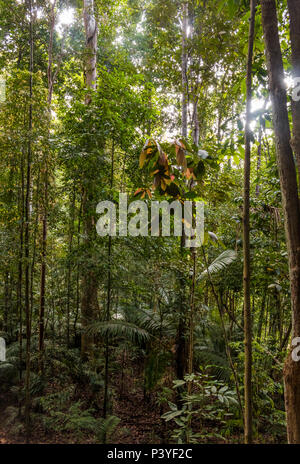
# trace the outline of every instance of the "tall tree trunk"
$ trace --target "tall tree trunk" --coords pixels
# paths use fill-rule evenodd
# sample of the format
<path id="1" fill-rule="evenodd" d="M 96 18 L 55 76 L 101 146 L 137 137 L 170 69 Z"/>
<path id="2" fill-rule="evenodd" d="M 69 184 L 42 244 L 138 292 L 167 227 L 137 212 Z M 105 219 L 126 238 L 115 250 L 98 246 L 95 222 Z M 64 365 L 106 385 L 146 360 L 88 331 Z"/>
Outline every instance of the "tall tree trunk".
<path id="1" fill-rule="evenodd" d="M 252 87 L 252 70 L 253 50 L 255 27 L 255 22 L 256 0 L 251 0 L 251 14 L 249 28 L 248 51 L 247 65 L 246 88 L 247 99 L 246 104 L 245 144 L 244 175 L 244 191 L 243 214 L 243 278 L 244 300 L 244 334 L 245 356 L 244 385 L 244 440 L 246 444 L 252 443 L 252 339 L 250 288 L 250 179 L 251 157 L 251 131 L 250 127 L 251 113 Z"/>
<path id="2" fill-rule="evenodd" d="M 222 303 L 219 298 L 212 279 L 211 276 L 207 259 L 204 248 L 205 247 L 201 246 L 202 253 L 204 262 L 208 277 L 209 283 L 211 287 L 213 296 L 217 305 L 221 323 L 224 339 L 226 353 L 229 365 L 233 375 L 239 406 L 241 414 L 241 419 L 243 416 L 243 410 L 242 399 L 241 399 L 239 383 L 237 371 L 234 365 L 233 360 L 231 355 L 231 351 L 226 329 L 223 313 L 224 311 L 222 305 Z"/>
<path id="3" fill-rule="evenodd" d="M 80 304 L 80 271 L 79 262 L 77 262 L 76 271 L 76 308 L 73 328 L 74 326 L 74 340 L 78 339 L 77 338 L 77 323 L 79 314 Z M 77 250 L 79 250 L 80 246 L 81 225 L 82 211 L 82 196 L 81 196 L 79 209 L 78 212 L 77 236 Z"/>
<path id="4" fill-rule="evenodd" d="M 82 298 L 81 305 L 82 327 L 81 351 L 83 359 L 87 359 L 91 353 L 94 338 L 90 333 L 85 330 L 89 324 L 93 321 L 95 313 L 98 307 L 97 294 L 98 285 L 97 284 L 97 278 L 90 262 L 88 267 L 85 271 L 82 281 Z M 95 16 L 94 0 L 84 0 L 84 19 L 86 42 L 85 64 L 86 82 L 87 89 L 95 89 L 97 74 L 96 68 L 97 60 L 97 26 Z M 87 260 L 92 261 L 91 250 L 91 244 L 94 234 L 93 216 L 90 213 L 90 209 L 93 205 L 92 194 L 86 186 L 83 195 L 83 223 L 85 238 L 85 244 L 87 252 Z M 87 93 L 85 101 L 86 105 L 91 104 L 91 94 Z"/>
<path id="5" fill-rule="evenodd" d="M 299 0 L 288 0 L 288 6 L 290 21 L 290 35 L 292 55 L 293 77 L 296 78 L 300 78 L 300 4 Z M 300 100 L 296 101 L 292 99 L 292 103 L 291 104 L 292 108 L 293 130 L 293 136 L 291 142 L 291 144 L 295 154 L 298 167 L 298 174 L 300 179 Z"/>
<path id="6" fill-rule="evenodd" d="M 184 289 L 185 285 L 183 276 L 179 276 L 180 295 L 179 308 L 179 320 L 178 324 L 175 344 L 176 348 L 175 356 L 176 376 L 179 379 L 183 379 L 186 371 L 186 343 L 185 332 L 186 328 L 185 299 L 185 293 Z M 186 1 L 184 1 L 182 7 L 182 53 L 181 57 L 182 91 L 181 123 L 181 129 L 182 137 L 187 138 L 188 116 L 188 93 L 187 70 L 187 64 L 188 60 L 187 53 L 187 39 L 188 17 L 188 5 Z M 183 254 L 185 237 L 183 231 L 180 244 L 181 250 L 181 254 Z"/>
<path id="7" fill-rule="evenodd" d="M 185 139 L 187 137 L 188 115 L 188 92 L 187 69 L 188 65 L 187 44 L 187 40 L 188 18 L 188 5 L 185 0 L 182 6 L 182 70 L 181 68 L 182 76 L 182 135 Z"/>
<path id="8" fill-rule="evenodd" d="M 105 320 L 109 321 L 111 316 L 112 278 L 112 238 L 113 237 L 109 236 L 108 241 L 108 266 L 107 289 L 107 300 Z M 108 406 L 109 368 L 109 339 L 106 335 L 105 342 L 105 362 L 104 385 L 104 393 L 103 412 L 103 416 L 105 420 L 107 416 Z M 112 195 L 114 175 L 115 149 L 115 144 L 113 139 L 112 146 L 111 169 L 110 187 Z M 104 433 L 103 439 L 103 443 L 106 444 L 106 433 Z"/>
<path id="9" fill-rule="evenodd" d="M 40 296 L 39 325 L 39 368 L 42 373 L 43 370 L 44 333 L 45 329 L 45 304 L 46 282 L 46 264 L 47 242 L 48 225 L 47 221 L 48 209 L 48 175 L 47 154 L 44 154 L 43 179 L 44 188 L 43 195 L 43 206 L 42 229 L 41 269 Z M 48 139 L 50 139 L 51 109 L 53 91 L 54 79 L 52 66 L 53 58 L 53 40 L 56 15 L 55 16 L 56 0 L 51 4 L 50 21 L 50 32 L 48 52 L 48 65 L 47 69 L 48 89 L 48 94 L 47 98 L 49 126 Z"/>
<path id="10" fill-rule="evenodd" d="M 26 362 L 25 385 L 25 414 L 26 440 L 28 444 L 30 437 L 30 404 L 31 400 L 30 395 L 30 374 L 31 352 L 31 317 L 30 294 L 30 263 L 29 259 L 30 245 L 30 209 L 31 187 L 31 174 L 32 152 L 32 145 L 31 136 L 32 138 L 33 117 L 32 113 L 33 109 L 32 105 L 33 89 L 33 68 L 34 64 L 33 59 L 34 46 L 33 27 L 33 21 L 32 0 L 29 0 L 28 4 L 29 8 L 29 30 L 30 52 L 29 75 L 29 102 L 28 135 L 27 158 L 26 192 L 25 197 L 25 213 L 24 236 L 24 247 L 25 269 L 25 305 L 26 327 Z"/>
<path id="11" fill-rule="evenodd" d="M 76 187 L 74 182 L 72 197 L 70 204 L 70 210 L 69 233 L 68 253 L 67 276 L 67 347 L 71 346 L 70 345 L 70 311 L 71 289 L 71 255 L 73 247 L 74 226 L 75 216 L 75 207 Z"/>
<path id="12" fill-rule="evenodd" d="M 276 6 L 275 0 L 261 0 L 262 20 L 269 78 L 269 84 L 273 110 L 273 120 L 275 136 L 277 160 L 280 179 L 288 251 L 289 269 L 291 292 L 292 320 L 292 337 L 300 336 L 300 212 L 295 164 L 290 143 L 290 130 L 288 117 L 286 91 L 284 85 L 284 75 L 282 58 L 279 39 Z M 285 397 L 285 402 L 287 417 L 287 430 L 289 443 L 300 443 L 300 364 L 293 361 L 290 354 L 286 360 L 284 371 Z"/>
<path id="13" fill-rule="evenodd" d="M 86 85 L 88 89 L 96 89 L 97 69 L 96 70 L 97 60 L 97 25 L 95 17 L 95 11 L 94 0 L 84 0 L 84 23 L 85 27 L 86 49 L 85 67 L 86 77 Z M 91 96 L 87 93 L 86 100 L 87 106 L 91 101 Z"/>
<path id="14" fill-rule="evenodd" d="M 17 294 L 17 303 L 19 315 L 19 378 L 20 382 L 19 387 L 21 393 L 22 383 L 21 385 L 22 377 L 23 351 L 23 323 L 22 292 L 23 270 L 23 251 L 24 229 L 24 218 L 25 210 L 24 212 L 25 202 L 25 187 L 24 164 L 24 152 L 22 149 L 21 160 L 21 184 L 19 205 L 20 217 L 20 229 L 19 234 L 20 238 L 18 256 L 18 271 Z M 21 411 L 21 400 L 19 403 L 19 415 Z"/>

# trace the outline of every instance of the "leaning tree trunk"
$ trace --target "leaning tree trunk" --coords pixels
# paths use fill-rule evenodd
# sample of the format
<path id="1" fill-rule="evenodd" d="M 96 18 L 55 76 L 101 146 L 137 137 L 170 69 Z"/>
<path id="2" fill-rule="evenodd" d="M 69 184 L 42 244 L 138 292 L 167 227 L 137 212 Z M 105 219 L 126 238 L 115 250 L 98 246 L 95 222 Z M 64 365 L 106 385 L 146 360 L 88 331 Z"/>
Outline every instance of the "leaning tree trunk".
<path id="1" fill-rule="evenodd" d="M 97 279 L 96 274 L 91 263 L 93 259 L 91 243 L 94 236 L 94 230 L 93 219 L 90 210 L 93 206 L 93 199 L 89 187 L 86 187 L 83 194 L 83 223 L 85 238 L 85 246 L 87 257 L 89 264 L 83 275 L 82 284 L 81 316 L 82 324 L 81 352 L 84 359 L 87 359 L 91 353 L 94 338 L 86 329 L 93 320 L 98 307 L 97 294 Z M 96 88 L 96 84 L 97 72 L 96 68 L 97 60 L 97 26 L 95 16 L 95 11 L 94 0 L 84 0 L 84 20 L 86 41 L 85 64 L 86 84 L 87 88 L 92 90 Z M 91 101 L 91 94 L 87 93 L 85 101 L 86 105 L 90 105 Z"/>
<path id="2" fill-rule="evenodd" d="M 293 77 L 296 78 L 300 78 L 300 4 L 299 0 L 288 0 L 288 5 L 290 20 L 290 35 L 292 55 Z M 298 168 L 298 173 L 300 177 L 300 100 L 296 101 L 292 99 L 292 103 L 291 104 L 292 108 L 293 130 L 293 137 L 291 142 L 296 157 Z"/>
<path id="3" fill-rule="evenodd" d="M 251 14 L 249 28 L 248 53 L 247 64 L 246 89 L 247 93 L 246 112 L 245 137 L 244 183 L 243 223 L 243 278 L 244 300 L 244 334 L 245 356 L 244 387 L 245 406 L 244 409 L 244 439 L 246 444 L 252 443 L 252 338 L 251 315 L 250 286 L 250 178 L 251 156 L 251 131 L 250 127 L 251 111 L 252 87 L 252 70 L 253 50 L 255 26 L 255 18 L 256 0 L 251 0 Z"/>
<path id="4" fill-rule="evenodd" d="M 300 332 L 300 212 L 295 164 L 290 143 L 290 130 L 288 117 L 286 91 L 284 85 L 284 75 L 282 58 L 279 39 L 276 6 L 275 0 L 261 0 L 262 21 L 264 36 L 271 98 L 272 102 L 273 118 L 276 146 L 277 161 L 280 179 L 288 251 L 289 269 L 291 292 L 292 320 L 293 327 L 292 332 L 293 337 L 299 336 Z M 285 395 L 285 402 L 287 417 L 287 431 L 289 443 L 300 443 L 300 363 L 294 362 L 289 354 L 285 364 L 284 373 Z"/>

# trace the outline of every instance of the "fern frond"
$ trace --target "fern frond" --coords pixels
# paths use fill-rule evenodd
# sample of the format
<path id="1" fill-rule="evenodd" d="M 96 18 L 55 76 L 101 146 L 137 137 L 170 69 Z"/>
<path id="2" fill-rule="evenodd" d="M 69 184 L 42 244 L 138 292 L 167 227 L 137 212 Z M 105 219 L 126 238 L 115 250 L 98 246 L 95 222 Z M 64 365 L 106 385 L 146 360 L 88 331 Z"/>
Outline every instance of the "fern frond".
<path id="1" fill-rule="evenodd" d="M 105 419 L 101 419 L 99 430 L 97 434 L 97 441 L 101 442 L 102 444 L 104 440 L 104 436 L 107 439 L 114 431 L 120 422 L 121 419 L 116 416 L 112 415 L 110 416 L 109 416 Z"/>

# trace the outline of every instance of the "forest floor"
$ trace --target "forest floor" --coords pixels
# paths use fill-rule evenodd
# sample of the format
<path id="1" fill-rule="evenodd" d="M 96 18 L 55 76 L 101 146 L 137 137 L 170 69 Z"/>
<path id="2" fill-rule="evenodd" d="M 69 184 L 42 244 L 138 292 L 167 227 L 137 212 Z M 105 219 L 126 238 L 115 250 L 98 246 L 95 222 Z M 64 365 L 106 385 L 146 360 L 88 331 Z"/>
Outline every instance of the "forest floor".
<path id="1" fill-rule="evenodd" d="M 114 402 L 113 415 L 119 417 L 120 421 L 108 443 L 119 444 L 156 444 L 171 443 L 166 439 L 172 427 L 170 423 L 166 424 L 161 418 L 162 411 L 157 403 L 155 394 L 148 399 L 144 397 L 143 378 L 138 367 L 131 367 L 121 383 L 118 372 L 111 380 L 114 393 Z M 26 444 L 24 428 L 18 420 L 9 418 L 9 409 L 17 411 L 16 399 L 11 392 L 0 393 L 0 417 L 4 419 L 0 421 L 0 444 Z M 33 414 L 31 439 L 29 443 L 38 444 L 73 444 L 77 443 L 92 444 L 96 442 L 93 434 L 86 433 L 80 438 L 71 432 L 51 431 L 46 431 L 41 420 L 41 414 Z M 207 443 L 243 443 L 242 434 L 237 433 L 224 440 L 210 437 Z M 274 437 L 261 434 L 256 443 L 274 443 Z M 85 404 L 89 404 L 89 397 L 84 388 L 80 388 L 78 393 Z M 47 391 L 52 393 L 60 390 L 53 379 L 47 386 Z M 209 433 L 212 425 L 208 425 L 205 433 Z M 101 417 L 100 407 L 97 416 Z"/>
<path id="2" fill-rule="evenodd" d="M 121 424 L 126 424 L 126 426 L 121 425 L 117 430 L 115 435 L 116 443 L 133 444 L 140 444 L 157 442 L 157 438 L 160 425 L 160 417 L 150 404 L 145 406 L 143 399 L 143 394 L 140 390 L 133 395 L 127 395 L 116 404 L 114 414 L 121 419 Z M 47 444 L 78 443 L 71 434 L 62 433 L 46 433 L 39 425 L 33 423 L 32 434 L 30 442 L 36 444 Z M 11 444 L 16 443 L 20 444 L 25 443 L 25 438 L 23 434 L 15 433 L 5 426 L 0 423 L 0 444 Z M 0 413 L 1 418 L 4 414 L 7 407 L 7 399 L 2 397 L 0 401 L 1 406 Z M 79 442 L 90 443 L 94 441 L 87 438 Z M 157 435 L 154 433 L 157 429 Z"/>
<path id="3" fill-rule="evenodd" d="M 113 414 L 120 419 L 120 424 L 114 433 L 113 438 L 114 443 L 130 444 L 159 443 L 160 439 L 162 423 L 159 412 L 159 408 L 154 406 L 152 401 L 144 399 L 143 385 L 140 378 L 127 378 L 123 388 L 122 394 L 119 394 L 120 385 L 117 379 L 113 379 L 114 387 L 117 393 L 114 402 L 114 409 Z M 84 439 L 75 438 L 72 433 L 60 432 L 46 432 L 39 421 L 32 420 L 32 431 L 30 443 L 37 444 L 55 444 L 94 443 L 94 438 L 89 438 L 87 434 Z M 5 420 L 0 422 L 0 444 L 22 444 L 26 442 L 23 430 L 15 427 L 16 421 L 11 422 Z M 9 408 L 16 408 L 15 400 L 9 392 L 0 394 L 0 417 L 7 418 L 7 412 Z M 55 391 L 56 387 L 54 383 L 49 385 L 50 390 Z"/>

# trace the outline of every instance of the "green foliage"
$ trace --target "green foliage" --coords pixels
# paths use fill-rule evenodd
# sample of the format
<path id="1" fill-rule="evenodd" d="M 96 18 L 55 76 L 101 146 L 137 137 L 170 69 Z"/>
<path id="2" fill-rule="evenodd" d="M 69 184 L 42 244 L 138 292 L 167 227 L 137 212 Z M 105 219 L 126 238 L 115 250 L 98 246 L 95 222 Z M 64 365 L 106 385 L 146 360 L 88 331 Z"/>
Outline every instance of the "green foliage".
<path id="1" fill-rule="evenodd" d="M 17 371 L 14 365 L 10 363 L 6 362 L 0 362 L 0 379 L 1 389 L 6 389 L 8 385 L 9 386 L 12 385 L 16 382 L 17 376 Z"/>
<path id="2" fill-rule="evenodd" d="M 107 419 L 100 420 L 100 425 L 98 425 L 99 429 L 97 432 L 97 442 L 102 443 L 103 443 L 105 438 L 105 442 L 110 439 L 111 436 L 120 422 L 120 419 L 117 417 L 112 415 L 105 418 Z"/>
<path id="3" fill-rule="evenodd" d="M 75 439 L 81 440 L 88 435 L 93 437 L 96 442 L 102 443 L 104 438 L 107 440 L 114 432 L 120 421 L 116 416 L 109 416 L 105 419 L 94 417 L 95 409 L 85 407 L 82 401 L 75 402 L 65 409 L 70 397 L 70 392 L 68 391 L 55 395 L 50 395 L 40 398 L 39 403 L 42 408 L 48 414 L 42 416 L 43 425 L 47 431 L 58 432 L 70 432 Z"/>
<path id="4" fill-rule="evenodd" d="M 190 394 L 186 392 L 181 393 L 181 405 L 180 409 L 176 404 L 169 402 L 170 410 L 161 417 L 167 421 L 174 421 L 177 427 L 172 430 L 172 439 L 180 444 L 185 442 L 192 443 L 198 443 L 205 439 L 214 438 L 225 439 L 219 432 L 221 427 L 223 429 L 227 419 L 231 416 L 230 407 L 236 408 L 238 404 L 236 393 L 223 383 L 215 379 L 204 371 L 198 374 L 185 375 L 184 380 L 175 380 L 173 389 L 186 388 L 190 382 L 192 390 Z M 195 432 L 193 428 L 193 423 L 197 421 L 203 429 L 204 423 L 211 422 L 218 424 L 218 432 L 214 430 L 211 432 Z"/>
<path id="5" fill-rule="evenodd" d="M 85 433 L 91 432 L 95 432 L 97 430 L 98 424 L 97 420 L 93 417 L 92 413 L 94 412 L 92 408 L 82 410 L 82 402 L 78 401 L 70 406 L 66 412 L 49 410 L 50 416 L 43 417 L 43 422 L 46 430 L 51 430 L 57 432 L 72 432 L 74 435 L 74 437 L 79 439 L 83 437 Z"/>
<path id="6" fill-rule="evenodd" d="M 56 22 L 68 7 L 74 8 L 74 21 L 69 27 L 56 24 L 53 33 L 53 52 L 50 58 L 50 1 L 33 2 L 34 68 L 32 77 L 29 72 L 30 38 L 28 2 L 0 0 L 0 66 L 6 81 L 6 100 L 0 104 L 0 334 L 7 341 L 6 363 L 0 363 L 1 398 L 6 403 L 4 428 L 24 437 L 25 371 L 30 368 L 31 426 L 33 437 L 43 424 L 45 430 L 58 433 L 61 441 L 103 442 L 137 436 L 132 427 L 145 427 L 128 419 L 127 432 L 122 435 L 116 415 L 144 399 L 142 414 L 150 412 L 151 439 L 165 441 L 170 427 L 173 441 L 190 442 L 242 441 L 243 424 L 236 403 L 233 374 L 226 353 L 224 330 L 243 397 L 244 347 L 243 340 L 243 286 L 242 231 L 244 135 L 244 119 L 246 90 L 245 69 L 248 45 L 249 0 L 188 0 L 187 75 L 188 137 L 182 138 L 182 4 L 174 0 L 95 0 L 98 21 L 97 84 L 94 91 L 85 89 L 86 43 L 82 18 L 82 0 L 59 0 L 56 5 Z M 253 110 L 251 116 L 251 168 L 250 209 L 251 303 L 253 327 L 253 409 L 255 441 L 260 442 L 285 442 L 285 430 L 282 370 L 291 331 L 289 274 L 279 176 L 277 170 L 260 9 L 258 3 L 253 62 Z M 190 250 L 182 247 L 178 237 L 98 237 L 95 230 L 97 202 L 108 199 L 118 204 L 119 192 L 127 193 L 130 199 L 197 201 L 205 202 L 205 223 L 204 248 L 209 270 L 204 262 L 202 249 L 197 249 L 193 353 L 195 375 L 175 381 L 171 389 L 178 365 L 185 371 L 191 318 L 192 264 Z M 91 274 L 97 291 L 88 332 L 94 343 L 88 363 L 81 359 L 80 340 L 83 333 L 82 303 L 93 295 L 84 291 L 84 279 Z M 291 53 L 287 4 L 279 1 L 277 7 L 285 76 L 291 78 Z M 43 217 L 47 218 L 44 350 L 39 352 L 41 273 L 43 258 Z M 29 295 L 31 333 L 30 366 L 26 365 L 26 287 Z M 49 57 L 54 77 L 52 103 L 48 102 Z M 25 216 L 26 193 L 29 200 L 29 236 L 26 251 Z M 104 388 L 108 391 L 108 418 L 102 419 Z M 166 422 L 155 427 L 156 416 L 169 404 L 170 410 L 163 415 Z M 85 102 L 87 93 L 92 94 L 89 106 Z M 185 392 L 188 384 L 193 386 L 189 395 Z M 104 371 L 108 363 L 108 384 Z M 26 186 L 30 167 L 29 192 Z"/>
<path id="7" fill-rule="evenodd" d="M 115 338 L 124 338 L 131 341 L 139 343 L 146 341 L 150 338 L 150 336 L 147 331 L 137 326 L 126 321 L 115 321 L 103 321 L 94 323 L 88 330 L 93 333 L 97 333 L 104 337 Z"/>

